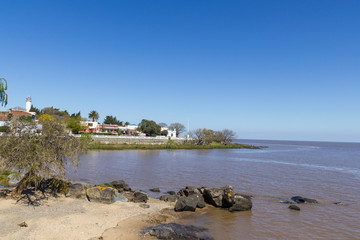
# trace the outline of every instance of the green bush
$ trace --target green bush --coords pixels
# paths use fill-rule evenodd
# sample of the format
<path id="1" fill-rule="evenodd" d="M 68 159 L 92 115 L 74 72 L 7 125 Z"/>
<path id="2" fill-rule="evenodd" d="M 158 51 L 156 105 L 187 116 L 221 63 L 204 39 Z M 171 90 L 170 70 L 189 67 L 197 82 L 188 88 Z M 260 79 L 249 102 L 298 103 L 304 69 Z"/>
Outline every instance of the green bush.
<path id="1" fill-rule="evenodd" d="M 2 132 L 9 133 L 11 129 L 10 128 L 9 126 L 0 126 L 0 132 Z"/>

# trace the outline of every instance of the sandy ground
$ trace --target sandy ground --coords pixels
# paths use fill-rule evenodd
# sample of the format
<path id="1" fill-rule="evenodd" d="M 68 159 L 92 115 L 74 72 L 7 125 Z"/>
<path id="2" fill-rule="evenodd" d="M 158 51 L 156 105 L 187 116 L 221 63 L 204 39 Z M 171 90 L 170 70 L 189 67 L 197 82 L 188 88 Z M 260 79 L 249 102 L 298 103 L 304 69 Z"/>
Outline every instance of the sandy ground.
<path id="1" fill-rule="evenodd" d="M 22 240 L 23 239 L 64 239 L 68 240 L 75 239 L 112 239 L 124 239 L 128 240 L 137 239 L 145 239 L 140 233 L 143 228 L 147 226 L 154 225 L 164 222 L 170 218 L 175 217 L 162 213 L 167 212 L 166 208 L 172 208 L 173 204 L 154 199 L 147 201 L 151 208 L 144 208 L 140 207 L 140 203 L 120 202 L 116 202 L 111 204 L 105 204 L 90 202 L 84 200 L 61 197 L 55 198 L 52 197 L 47 200 L 41 201 L 41 205 L 36 207 L 21 203 L 16 203 L 16 200 L 10 199 L 0 199 L 0 239 Z M 25 221 L 29 227 L 21 227 L 17 225 Z"/>

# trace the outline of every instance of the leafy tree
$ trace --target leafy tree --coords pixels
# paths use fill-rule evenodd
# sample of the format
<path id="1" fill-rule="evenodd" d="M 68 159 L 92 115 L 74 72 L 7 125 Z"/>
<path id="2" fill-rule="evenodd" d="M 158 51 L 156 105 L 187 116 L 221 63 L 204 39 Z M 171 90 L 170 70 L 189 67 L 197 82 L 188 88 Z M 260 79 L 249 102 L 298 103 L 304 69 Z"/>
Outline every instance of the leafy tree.
<path id="1" fill-rule="evenodd" d="M 93 121 L 93 122 L 98 119 L 99 119 L 99 114 L 94 110 L 90 112 L 89 115 L 89 119 L 90 117 Z"/>
<path id="2" fill-rule="evenodd" d="M 80 132 L 80 131 L 84 131 L 86 128 L 86 126 L 82 125 L 81 122 L 82 121 L 81 116 L 76 116 L 78 117 L 70 117 L 72 118 L 68 119 L 67 124 L 67 128 L 71 130 L 72 132 L 76 134 Z"/>
<path id="3" fill-rule="evenodd" d="M 168 130 L 164 130 L 162 131 L 161 132 L 162 137 L 163 136 L 167 136 L 168 134 Z"/>
<path id="4" fill-rule="evenodd" d="M 228 129 L 224 129 L 224 130 L 218 132 L 218 137 L 220 141 L 224 144 L 226 144 L 231 143 L 234 139 L 234 138 L 236 135 L 234 131 Z"/>
<path id="5" fill-rule="evenodd" d="M 123 122 L 118 120 L 117 119 L 116 117 L 109 115 L 111 116 L 106 116 L 104 120 L 104 124 L 117 125 L 123 125 Z"/>
<path id="6" fill-rule="evenodd" d="M 124 122 L 126 123 L 123 125 L 127 126 L 131 124 L 129 122 Z"/>
<path id="7" fill-rule="evenodd" d="M 38 119 L 40 123 L 44 121 L 57 121 L 57 119 L 52 116 L 48 114 L 42 114 L 44 115 L 40 115 L 42 116 Z"/>
<path id="8" fill-rule="evenodd" d="M 56 121 L 44 121 L 40 130 L 35 123 L 17 123 L 16 132 L 2 137 L 0 144 L 0 158 L 5 169 L 12 169 L 25 174 L 15 189 L 15 194 L 20 194 L 28 186 L 33 184 L 37 187 L 43 178 L 56 178 L 60 179 L 66 177 L 66 166 L 70 163 L 76 167 L 78 163 L 78 155 L 86 150 L 87 144 L 80 139 L 68 135 L 65 130 L 62 124 Z M 41 134 L 35 134 L 33 133 L 41 130 Z"/>
<path id="9" fill-rule="evenodd" d="M 198 129 L 194 130 L 191 134 L 193 139 L 194 139 L 195 144 L 201 145 L 215 143 L 227 144 L 232 142 L 234 137 L 235 137 L 235 133 L 231 130 L 225 129 L 221 131 L 216 131 L 209 129 L 204 129 Z"/>
<path id="10" fill-rule="evenodd" d="M 148 136 L 155 136 L 160 135 L 160 133 L 161 127 L 155 122 L 151 120 L 148 120 L 144 119 L 140 122 L 138 126 L 138 130 L 144 133 Z"/>
<path id="11" fill-rule="evenodd" d="M 0 78 L 0 102 L 2 106 L 6 106 L 8 101 L 8 96 L 6 92 L 7 88 L 7 82 L 5 78 Z"/>
<path id="12" fill-rule="evenodd" d="M 183 124 L 179 123 L 174 123 L 170 124 L 169 128 L 177 130 L 176 131 L 177 137 L 186 130 L 185 126 Z"/>
<path id="13" fill-rule="evenodd" d="M 71 114 L 70 118 L 71 117 L 72 118 L 81 117 L 81 112 L 79 111 L 80 112 Z"/>
<path id="14" fill-rule="evenodd" d="M 33 106 L 31 106 L 30 111 L 31 112 L 35 112 L 38 117 L 39 115 L 40 117 L 41 113 L 40 109 L 37 108 Z"/>

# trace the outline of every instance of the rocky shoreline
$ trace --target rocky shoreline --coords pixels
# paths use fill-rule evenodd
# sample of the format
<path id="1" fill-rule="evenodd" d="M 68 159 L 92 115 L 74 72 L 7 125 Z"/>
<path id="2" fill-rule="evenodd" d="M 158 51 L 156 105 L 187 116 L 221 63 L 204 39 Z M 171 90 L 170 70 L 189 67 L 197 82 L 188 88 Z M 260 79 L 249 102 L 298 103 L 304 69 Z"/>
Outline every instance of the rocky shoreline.
<path id="1" fill-rule="evenodd" d="M 134 190 L 123 180 L 119 180 L 98 185 L 79 182 L 67 182 L 51 179 L 41 182 L 37 190 L 33 189 L 27 189 L 20 198 L 15 199 L 12 195 L 12 188 L 0 188 L 0 197 L 1 222 L 6 222 L 0 233 L 4 239 L 47 239 L 49 235 L 58 232 L 60 234 L 52 235 L 52 239 L 71 239 L 76 236 L 76 239 L 152 239 L 156 238 L 161 239 L 214 239 L 208 234 L 206 229 L 190 225 L 186 226 L 178 224 L 176 220 L 187 214 L 193 214 L 196 210 L 210 206 L 224 209 L 230 212 L 243 211 L 250 211 L 253 205 L 251 196 L 235 193 L 232 186 L 227 186 L 218 188 L 196 187 L 188 186 L 179 190 L 178 192 L 172 191 L 164 193 L 158 199 L 150 198 L 144 191 Z M 296 204 L 310 203 L 314 204 L 319 203 L 315 200 L 298 196 L 294 196 L 289 200 L 280 198 L 278 202 L 289 204 L 289 209 L 299 211 L 300 209 Z M 148 190 L 157 193 L 162 193 L 158 187 Z"/>

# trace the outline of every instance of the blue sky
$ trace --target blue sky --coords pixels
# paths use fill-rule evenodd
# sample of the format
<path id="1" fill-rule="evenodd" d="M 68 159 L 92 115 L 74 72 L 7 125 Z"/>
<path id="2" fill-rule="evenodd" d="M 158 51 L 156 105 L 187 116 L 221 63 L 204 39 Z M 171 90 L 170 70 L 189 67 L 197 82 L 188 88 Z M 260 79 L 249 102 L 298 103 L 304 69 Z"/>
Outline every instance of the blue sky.
<path id="1" fill-rule="evenodd" d="M 18 1 L 0 1 L 0 57 L 0 77 L 7 78 L 9 101 L 7 108 L 25 105 L 25 98 L 30 95 L 34 106 L 40 108 L 52 106 L 72 112 L 80 111 L 85 118 L 92 109 L 98 111 L 102 120 L 107 115 L 113 115 L 122 120 L 138 124 L 143 118 L 167 123 L 180 122 L 186 125 L 189 119 L 191 129 L 203 127 L 217 130 L 227 128 L 236 131 L 239 138 L 343 141 L 360 141 L 360 1 L 301 0 L 291 1 L 101 1 Z"/>

